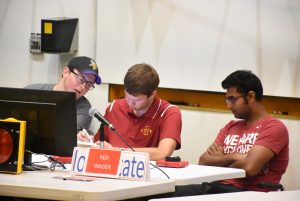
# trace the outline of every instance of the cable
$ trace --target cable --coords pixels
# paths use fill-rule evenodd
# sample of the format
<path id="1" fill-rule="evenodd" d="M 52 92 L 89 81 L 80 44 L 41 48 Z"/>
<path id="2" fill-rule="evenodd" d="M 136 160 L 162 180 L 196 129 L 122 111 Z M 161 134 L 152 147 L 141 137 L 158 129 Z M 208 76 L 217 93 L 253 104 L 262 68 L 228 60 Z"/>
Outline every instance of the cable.
<path id="1" fill-rule="evenodd" d="M 150 162 L 150 166 L 151 165 L 159 170 L 169 179 L 171 178 L 167 175 L 167 173 L 162 170 L 162 169 L 155 165 Z"/>
<path id="2" fill-rule="evenodd" d="M 61 168 L 66 169 L 65 164 L 60 161 L 59 161 L 48 155 L 41 153 L 42 154 L 35 153 L 29 150 L 24 151 L 32 155 L 34 154 L 38 155 L 42 155 L 46 157 L 47 159 L 47 160 L 35 162 L 34 163 L 30 162 L 30 164 L 23 164 L 23 169 L 26 171 L 34 171 L 45 170 L 49 170 L 54 171 L 56 167 L 63 167 Z M 49 167 L 45 165 L 37 165 L 37 163 L 42 163 L 46 162 L 49 161 L 51 163 Z"/>
<path id="3" fill-rule="evenodd" d="M 51 162 L 50 169 L 50 170 L 54 171 L 56 167 L 62 167 L 63 169 L 67 169 L 66 168 L 63 162 L 57 160 L 50 156 L 48 156 L 49 162 Z"/>
<path id="4" fill-rule="evenodd" d="M 116 130 L 113 130 L 120 138 L 134 153 L 135 151 L 129 144 L 121 134 L 115 129 Z M 162 170 L 162 169 L 155 165 L 151 163 L 149 164 L 156 168 L 160 171 L 169 179 L 171 178 L 167 175 L 167 173 Z"/>
<path id="5" fill-rule="evenodd" d="M 123 142 L 124 142 L 134 153 L 135 151 L 129 144 L 121 134 L 116 130 L 114 132 L 118 135 Z"/>

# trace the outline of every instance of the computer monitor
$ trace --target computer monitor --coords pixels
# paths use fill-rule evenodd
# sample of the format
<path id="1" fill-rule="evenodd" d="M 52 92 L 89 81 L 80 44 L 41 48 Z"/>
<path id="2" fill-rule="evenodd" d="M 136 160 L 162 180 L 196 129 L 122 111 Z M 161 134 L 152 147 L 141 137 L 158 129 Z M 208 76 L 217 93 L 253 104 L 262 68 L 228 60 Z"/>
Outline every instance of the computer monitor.
<path id="1" fill-rule="evenodd" d="M 26 121 L 26 128 L 25 149 L 35 153 L 60 156 L 72 156 L 73 149 L 76 145 L 77 141 L 76 132 L 77 132 L 76 125 L 76 100 L 75 93 L 70 92 L 52 91 L 38 90 L 18 88 L 8 88 L 0 87 L 0 119 L 13 118 Z"/>

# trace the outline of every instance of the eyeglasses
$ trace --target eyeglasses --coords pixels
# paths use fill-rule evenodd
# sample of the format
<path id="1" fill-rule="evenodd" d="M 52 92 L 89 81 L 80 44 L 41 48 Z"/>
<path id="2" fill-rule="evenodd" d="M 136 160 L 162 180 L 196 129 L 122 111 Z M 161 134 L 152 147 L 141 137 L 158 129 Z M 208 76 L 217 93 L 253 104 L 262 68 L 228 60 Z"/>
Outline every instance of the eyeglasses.
<path id="1" fill-rule="evenodd" d="M 235 104 L 236 101 L 241 97 L 243 97 L 243 95 L 241 95 L 239 96 L 234 97 L 234 96 L 225 97 L 225 103 L 230 104 Z"/>
<path id="2" fill-rule="evenodd" d="M 77 81 L 81 84 L 85 84 L 85 88 L 89 90 L 91 90 L 95 88 L 94 84 L 92 82 L 88 81 L 83 77 L 79 75 L 71 69 L 69 67 L 70 72 L 72 72 L 75 76 Z"/>

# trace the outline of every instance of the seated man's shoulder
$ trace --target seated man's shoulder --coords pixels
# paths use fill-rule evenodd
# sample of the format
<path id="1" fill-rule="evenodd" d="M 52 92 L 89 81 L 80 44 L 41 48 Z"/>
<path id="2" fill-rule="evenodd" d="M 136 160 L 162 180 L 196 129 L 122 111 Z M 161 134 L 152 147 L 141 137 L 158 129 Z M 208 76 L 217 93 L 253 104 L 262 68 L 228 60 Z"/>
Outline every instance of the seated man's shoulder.
<path id="1" fill-rule="evenodd" d="M 120 109 L 124 109 L 125 108 L 127 104 L 125 99 L 118 99 L 114 100 L 111 104 L 108 105 L 106 110 L 108 111 L 106 112 L 112 112 Z"/>
<path id="2" fill-rule="evenodd" d="M 267 125 L 265 126 L 270 126 L 275 127 L 273 126 L 277 127 L 281 127 L 283 129 L 287 129 L 285 125 L 281 120 L 277 118 L 272 116 L 267 116 L 269 117 L 265 118 L 263 124 Z"/>
<path id="3" fill-rule="evenodd" d="M 164 109 L 176 111 L 180 111 L 179 107 L 176 105 L 172 104 L 165 100 L 162 100 L 161 104 L 161 108 Z"/>
<path id="4" fill-rule="evenodd" d="M 84 107 L 91 108 L 91 104 L 88 99 L 84 96 L 81 96 L 77 101 L 77 105 Z"/>

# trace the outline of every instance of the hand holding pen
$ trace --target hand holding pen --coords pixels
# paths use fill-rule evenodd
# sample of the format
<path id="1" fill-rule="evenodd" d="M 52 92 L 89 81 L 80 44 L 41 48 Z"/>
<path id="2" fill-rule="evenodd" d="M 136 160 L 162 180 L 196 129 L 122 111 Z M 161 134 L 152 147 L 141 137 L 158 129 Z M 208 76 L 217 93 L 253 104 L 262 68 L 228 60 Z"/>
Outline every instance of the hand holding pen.
<path id="1" fill-rule="evenodd" d="M 89 135 L 87 131 L 85 130 L 87 129 L 82 128 L 82 130 L 78 132 L 77 137 L 78 140 L 85 142 L 94 143 L 93 140 L 93 136 Z"/>

